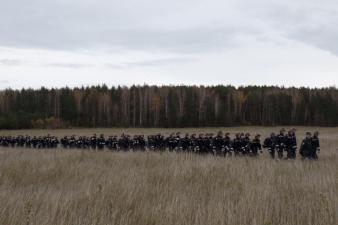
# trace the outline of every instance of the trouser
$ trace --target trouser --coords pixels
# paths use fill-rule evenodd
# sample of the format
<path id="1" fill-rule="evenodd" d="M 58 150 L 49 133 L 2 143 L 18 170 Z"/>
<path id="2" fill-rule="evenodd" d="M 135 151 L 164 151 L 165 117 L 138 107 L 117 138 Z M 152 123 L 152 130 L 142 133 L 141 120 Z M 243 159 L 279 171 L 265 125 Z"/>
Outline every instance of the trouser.
<path id="1" fill-rule="evenodd" d="M 275 153 L 276 151 L 274 147 L 273 149 L 269 149 L 270 156 L 271 156 L 273 160 L 275 157 Z"/>
<path id="2" fill-rule="evenodd" d="M 310 158 L 313 159 L 317 160 L 318 158 L 317 152 L 318 151 L 314 150 L 310 152 Z"/>
<path id="3" fill-rule="evenodd" d="M 258 149 L 253 149 L 251 150 L 252 156 L 257 156 L 258 154 Z"/>
<path id="4" fill-rule="evenodd" d="M 278 158 L 280 159 L 284 158 L 283 157 L 284 148 L 280 147 L 279 147 L 277 151 L 278 153 Z"/>
<path id="5" fill-rule="evenodd" d="M 304 150 L 300 152 L 300 153 L 302 157 L 302 159 L 311 158 L 311 152 L 307 150 Z"/>
<path id="6" fill-rule="evenodd" d="M 295 159 L 296 157 L 296 149 L 294 148 L 288 148 L 287 151 L 287 158 L 290 159 Z"/>

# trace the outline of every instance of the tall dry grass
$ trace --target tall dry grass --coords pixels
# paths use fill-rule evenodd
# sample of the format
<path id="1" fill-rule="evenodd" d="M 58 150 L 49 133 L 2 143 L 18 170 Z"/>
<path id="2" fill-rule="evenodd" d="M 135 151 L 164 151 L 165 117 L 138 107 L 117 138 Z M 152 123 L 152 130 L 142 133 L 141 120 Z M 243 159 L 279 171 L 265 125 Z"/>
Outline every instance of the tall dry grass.
<path id="1" fill-rule="evenodd" d="M 322 138 L 322 150 L 319 161 L 283 161 L 271 160 L 266 152 L 258 158 L 219 158 L 189 154 L 163 153 L 124 153 L 48 150 L 0 149 L 0 224 L 6 225 L 55 224 L 80 225 L 93 224 L 141 224 L 168 225 L 172 224 L 187 225 L 191 224 L 210 225 L 218 224 L 241 225 L 266 225 L 271 224 L 298 225 L 336 225 L 338 217 L 338 159 L 337 155 L 338 137 L 338 130 L 334 128 L 329 129 L 321 128 Z M 272 129 L 254 128 L 264 134 Z M 301 132 L 308 128 L 298 128 Z M 237 128 L 233 128 L 229 131 L 235 132 Z M 94 130 L 87 131 L 81 130 L 90 133 Z"/>

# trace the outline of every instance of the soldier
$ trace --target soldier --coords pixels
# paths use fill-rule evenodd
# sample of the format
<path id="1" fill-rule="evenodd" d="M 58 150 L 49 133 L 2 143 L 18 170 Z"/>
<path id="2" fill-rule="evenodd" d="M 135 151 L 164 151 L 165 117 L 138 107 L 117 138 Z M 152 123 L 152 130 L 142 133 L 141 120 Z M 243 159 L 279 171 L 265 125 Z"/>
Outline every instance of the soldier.
<path id="1" fill-rule="evenodd" d="M 177 151 L 182 150 L 181 145 L 181 133 L 179 132 L 177 132 L 175 137 L 174 140 L 174 150 Z"/>
<path id="2" fill-rule="evenodd" d="M 103 134 L 101 134 L 99 138 L 97 140 L 97 146 L 99 150 L 103 150 L 105 146 L 106 142 L 106 141 Z"/>
<path id="3" fill-rule="evenodd" d="M 165 139 L 166 147 L 167 149 L 168 147 L 169 151 L 173 151 L 175 147 L 175 140 L 174 133 L 173 133 L 169 135 L 170 136 Z"/>
<path id="4" fill-rule="evenodd" d="M 251 153 L 252 156 L 256 156 L 258 155 L 258 151 L 261 151 L 262 149 L 262 148 L 260 140 L 261 135 L 259 134 L 258 133 L 252 141 L 250 145 L 250 149 Z"/>
<path id="5" fill-rule="evenodd" d="M 4 147 L 8 147 L 9 146 L 8 139 L 7 137 L 2 137 L 1 145 Z"/>
<path id="6" fill-rule="evenodd" d="M 26 134 L 25 140 L 25 144 L 26 148 L 31 148 L 31 137 L 27 135 Z"/>
<path id="7" fill-rule="evenodd" d="M 263 147 L 268 149 L 269 152 L 273 160 L 275 158 L 276 142 L 276 137 L 275 133 L 271 133 L 270 137 L 269 137 L 265 139 Z"/>
<path id="8" fill-rule="evenodd" d="M 70 139 L 69 140 L 69 144 L 68 144 L 70 149 L 71 149 L 75 148 L 76 144 L 76 140 L 75 135 L 72 135 Z"/>
<path id="9" fill-rule="evenodd" d="M 134 151 L 138 150 L 139 148 L 139 142 L 138 135 L 134 135 L 132 138 L 129 134 L 128 136 L 129 148 L 129 150 Z"/>
<path id="10" fill-rule="evenodd" d="M 205 151 L 205 153 L 211 153 L 212 155 L 213 151 L 213 142 L 212 144 L 213 138 L 213 134 L 211 133 L 207 134 L 206 134 L 204 141 Z"/>
<path id="11" fill-rule="evenodd" d="M 119 149 L 118 142 L 118 136 L 116 135 L 114 135 L 112 141 L 112 149 L 114 150 L 118 150 Z"/>
<path id="12" fill-rule="evenodd" d="M 145 151 L 146 147 L 146 142 L 144 136 L 145 135 L 139 135 L 138 138 L 139 144 L 139 148 L 141 151 Z"/>
<path id="13" fill-rule="evenodd" d="M 17 147 L 24 147 L 24 139 L 22 135 L 19 135 L 16 140 L 17 140 Z"/>
<path id="14" fill-rule="evenodd" d="M 91 137 L 90 141 L 91 143 L 91 147 L 94 151 L 96 149 L 97 145 L 97 135 L 95 134 Z"/>
<path id="15" fill-rule="evenodd" d="M 174 150 L 176 151 L 180 140 L 179 133 L 176 134 L 172 133 L 173 134 L 169 134 L 171 135 L 165 139 L 165 144 L 167 149 L 168 147 L 169 151 L 174 151 Z"/>
<path id="16" fill-rule="evenodd" d="M 295 159 L 296 157 L 296 155 L 297 143 L 295 134 L 294 129 L 289 131 L 287 136 L 286 137 L 286 145 L 287 155 L 287 159 Z"/>
<path id="17" fill-rule="evenodd" d="M 65 136 L 61 139 L 61 144 L 63 148 L 67 148 L 68 146 L 68 138 L 69 137 Z M 35 135 L 32 141 L 33 143 L 33 144 L 34 149 L 36 145 L 34 145 L 34 143 L 36 138 Z"/>
<path id="18" fill-rule="evenodd" d="M 225 156 L 224 153 L 224 140 L 222 131 L 219 131 L 217 135 L 213 140 L 213 146 L 214 154 L 217 155 L 221 155 Z"/>
<path id="19" fill-rule="evenodd" d="M 13 147 L 15 147 L 17 143 L 17 139 L 14 137 L 10 136 L 10 139 L 9 137 L 11 147 L 15 148 Z"/>
<path id="20" fill-rule="evenodd" d="M 113 136 L 109 136 L 106 142 L 106 145 L 109 150 L 113 150 Z"/>
<path id="21" fill-rule="evenodd" d="M 58 138 L 56 136 L 52 136 L 51 139 L 51 147 L 53 148 L 57 148 L 59 143 L 60 143 Z"/>
<path id="22" fill-rule="evenodd" d="M 195 148 L 197 148 L 197 139 L 196 134 L 192 134 L 190 138 L 189 149 L 189 151 L 195 152 Z"/>
<path id="23" fill-rule="evenodd" d="M 154 150 L 155 148 L 155 143 L 154 136 L 153 135 L 149 135 L 147 138 L 148 142 L 148 149 L 150 150 Z"/>
<path id="24" fill-rule="evenodd" d="M 320 152 L 320 148 L 319 133 L 317 130 L 315 133 L 314 131 L 314 134 L 312 138 L 312 145 L 311 158 L 317 160 L 318 158 L 317 152 Z"/>
<path id="25" fill-rule="evenodd" d="M 302 157 L 302 159 L 311 158 L 311 154 L 313 150 L 312 141 L 311 133 L 309 132 L 306 133 L 306 137 L 303 141 L 301 145 L 300 152 L 300 153 Z"/>
<path id="26" fill-rule="evenodd" d="M 130 145 L 131 143 L 129 135 L 123 133 L 121 136 L 121 138 L 119 140 L 119 147 L 124 151 L 128 151 L 130 149 Z"/>
<path id="27" fill-rule="evenodd" d="M 232 144 L 235 156 L 238 156 L 241 151 L 242 147 L 242 143 L 241 136 L 238 132 L 235 136 L 235 139 L 233 140 L 233 144 Z"/>
<path id="28" fill-rule="evenodd" d="M 225 136 L 224 141 L 223 145 L 224 143 L 224 156 L 229 155 L 229 156 L 231 155 L 233 150 L 231 144 L 231 140 L 230 133 L 226 133 Z"/>
<path id="29" fill-rule="evenodd" d="M 34 136 L 31 141 L 32 146 L 33 148 L 37 148 L 38 142 L 38 140 L 36 136 Z"/>
<path id="30" fill-rule="evenodd" d="M 166 146 L 165 140 L 164 136 L 160 133 L 158 133 L 155 137 L 155 149 L 158 150 L 162 151 L 165 150 Z"/>
<path id="31" fill-rule="evenodd" d="M 181 147 L 183 152 L 189 151 L 190 143 L 189 133 L 186 133 L 184 137 L 181 142 Z"/>
<path id="32" fill-rule="evenodd" d="M 140 148 L 140 137 L 138 135 L 134 135 L 133 139 L 131 141 L 131 149 L 135 151 L 140 150 L 141 146 Z"/>
<path id="33" fill-rule="evenodd" d="M 278 154 L 278 158 L 281 159 L 283 158 L 283 153 L 286 149 L 286 143 L 285 130 L 284 128 L 280 130 L 280 134 L 276 137 L 276 147 Z"/>
<path id="34" fill-rule="evenodd" d="M 200 133 L 196 141 L 196 145 L 195 152 L 198 153 L 204 153 L 204 134 Z"/>
<path id="35" fill-rule="evenodd" d="M 51 148 L 51 138 L 50 134 L 46 134 L 48 135 L 44 137 L 45 147 L 47 148 Z"/>
<path id="36" fill-rule="evenodd" d="M 90 148 L 90 139 L 88 137 L 84 136 L 82 137 L 83 141 L 83 148 L 88 149 Z"/>
<path id="37" fill-rule="evenodd" d="M 251 137 L 250 133 L 246 133 L 244 138 L 242 140 L 242 154 L 245 155 L 250 153 L 250 142 L 251 144 L 250 135 Z"/>

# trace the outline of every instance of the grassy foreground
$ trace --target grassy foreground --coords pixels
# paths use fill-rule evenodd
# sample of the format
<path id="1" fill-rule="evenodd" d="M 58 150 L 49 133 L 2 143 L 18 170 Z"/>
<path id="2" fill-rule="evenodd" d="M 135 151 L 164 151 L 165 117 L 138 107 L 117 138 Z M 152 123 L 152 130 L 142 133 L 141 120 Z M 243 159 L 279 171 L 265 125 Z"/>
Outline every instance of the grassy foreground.
<path id="1" fill-rule="evenodd" d="M 320 225 L 336 225 L 338 220 L 338 157 L 337 153 L 338 139 L 338 130 L 334 128 L 329 129 L 321 128 L 322 150 L 319 161 L 284 161 L 271 160 L 266 153 L 257 158 L 219 158 L 189 154 L 163 153 L 124 153 L 48 150 L 0 149 L 0 224 L 8 225 L 51 224 L 83 225 L 100 224 L 152 224 L 207 225 L 211 224 L 248 225 L 280 224 L 287 225 L 303 225 L 307 224 Z M 270 132 L 271 128 L 254 128 L 264 134 Z M 231 128 L 232 133 L 239 128 Z M 307 128 L 298 128 L 302 132 Z M 80 132 L 97 132 L 81 130 Z M 145 133 L 154 131 L 144 130 Z M 29 132 L 19 131 L 24 134 Z"/>

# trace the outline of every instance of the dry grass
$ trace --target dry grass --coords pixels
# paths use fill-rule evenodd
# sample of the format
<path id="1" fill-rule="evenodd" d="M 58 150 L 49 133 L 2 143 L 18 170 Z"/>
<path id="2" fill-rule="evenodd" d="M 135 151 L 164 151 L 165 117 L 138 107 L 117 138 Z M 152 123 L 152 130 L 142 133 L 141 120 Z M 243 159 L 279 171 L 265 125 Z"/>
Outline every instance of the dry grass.
<path id="1" fill-rule="evenodd" d="M 80 151 L 0 149 L 0 224 L 6 225 L 55 224 L 83 225 L 88 224 L 147 224 L 212 225 L 217 224 L 242 225 L 266 225 L 271 224 L 298 225 L 336 225 L 338 217 L 338 159 L 337 155 L 338 135 L 338 128 L 319 128 L 322 135 L 322 151 L 319 161 L 275 161 L 270 159 L 266 153 L 257 159 L 249 158 L 215 158 L 211 156 L 202 156 L 187 154 L 165 153 L 121 153 Z M 120 130 L 94 130 L 76 130 L 76 134 L 107 133 L 120 133 Z M 231 133 L 240 130 L 258 131 L 265 135 L 274 128 L 230 128 Z M 45 133 L 45 131 L 12 131 L 16 134 L 37 133 Z M 151 133 L 155 130 L 132 130 L 128 133 Z M 58 130 L 49 132 L 60 135 L 74 131 Z M 299 134 L 308 129 L 312 131 L 316 128 L 299 128 Z M 219 129 L 208 129 L 215 132 Z"/>

